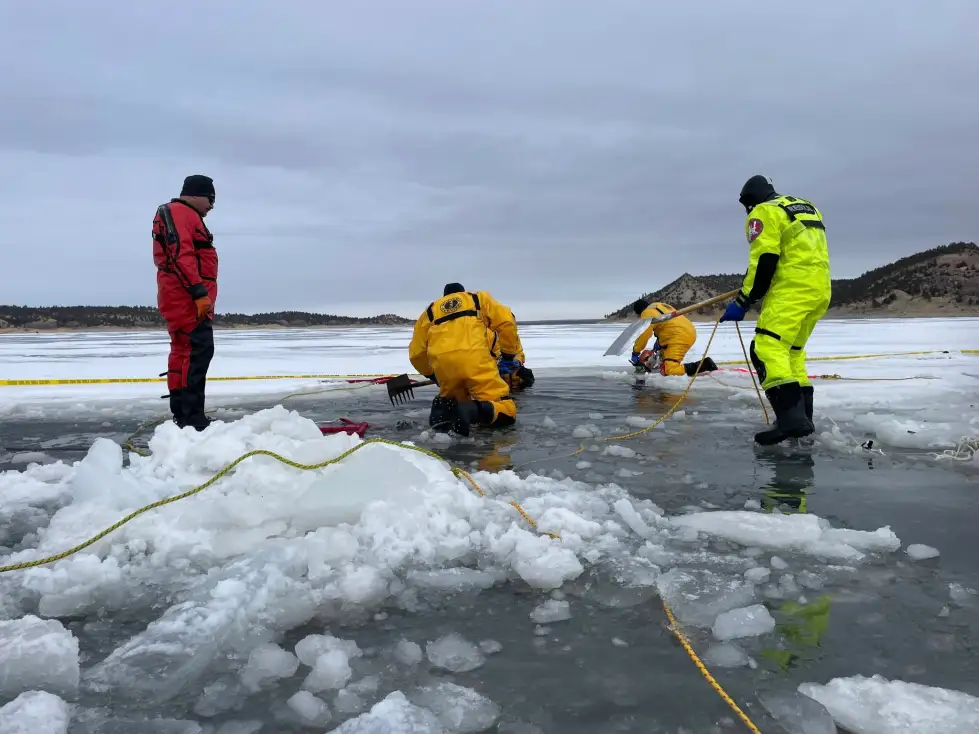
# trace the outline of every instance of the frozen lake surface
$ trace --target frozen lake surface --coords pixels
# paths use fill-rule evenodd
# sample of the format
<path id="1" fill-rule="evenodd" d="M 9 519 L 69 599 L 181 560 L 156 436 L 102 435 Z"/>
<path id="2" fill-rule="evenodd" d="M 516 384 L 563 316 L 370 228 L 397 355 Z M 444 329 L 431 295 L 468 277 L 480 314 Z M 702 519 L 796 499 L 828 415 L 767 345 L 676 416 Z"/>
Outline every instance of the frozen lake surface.
<path id="1" fill-rule="evenodd" d="M 651 377 L 638 387 L 624 360 L 600 356 L 623 326 L 533 326 L 520 332 L 538 383 L 520 396 L 518 424 L 510 430 L 443 442 L 425 431 L 431 388 L 417 389 L 414 402 L 392 409 L 383 387 L 316 380 L 214 381 L 208 399 L 220 422 L 201 435 L 166 424 L 140 432 L 133 442 L 153 452 L 145 458 L 117 448 L 141 423 L 163 414 L 165 387 L 156 383 L 0 387 L 0 566 L 45 556 L 77 544 L 141 506 L 199 485 L 244 452 L 261 447 L 306 464 L 327 460 L 360 443 L 354 436 L 321 437 L 315 424 L 344 417 L 372 424 L 367 435 L 412 442 L 471 472 L 482 498 L 436 459 L 405 449 L 371 444 L 330 468 L 305 473 L 266 458 L 252 458 L 204 492 L 144 514 L 80 553 L 51 564 L 0 575 L 0 731 L 65 732 L 464 732 L 747 732 L 670 633 L 660 597 L 665 597 L 706 666 L 763 732 L 823 732 L 833 719 L 842 731 L 933 734 L 979 730 L 977 519 L 979 462 L 937 456 L 978 432 L 979 356 L 979 322 L 958 319 L 824 322 L 815 333 L 811 358 L 921 351 L 925 354 L 810 362 L 816 385 L 815 439 L 769 449 L 755 448 L 750 436 L 765 422 L 749 377 L 735 366 L 696 381 L 680 411 L 653 430 L 624 439 L 661 416 L 681 396 L 688 379 Z M 407 329 L 218 332 L 213 376 L 407 372 Z M 165 334 L 0 335 L 0 379 L 152 378 L 166 367 Z M 718 361 L 743 360 L 733 325 L 721 325 L 709 353 Z M 513 500 L 557 540 L 542 536 L 508 502 Z M 713 325 L 702 325 L 691 358 L 700 356 Z"/>

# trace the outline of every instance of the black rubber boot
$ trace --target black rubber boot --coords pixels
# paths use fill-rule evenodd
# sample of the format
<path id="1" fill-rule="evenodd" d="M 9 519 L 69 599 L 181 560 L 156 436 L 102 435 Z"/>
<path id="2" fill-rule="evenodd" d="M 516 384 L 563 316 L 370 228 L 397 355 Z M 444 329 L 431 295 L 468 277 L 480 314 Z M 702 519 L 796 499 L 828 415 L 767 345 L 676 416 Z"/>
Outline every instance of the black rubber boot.
<path id="1" fill-rule="evenodd" d="M 182 418 L 181 427 L 190 426 L 199 431 L 203 431 L 211 424 L 212 420 L 205 413 L 204 407 L 205 401 L 205 397 L 202 392 L 184 388 L 181 392 Z"/>
<path id="2" fill-rule="evenodd" d="M 175 389 L 170 391 L 169 396 L 169 406 L 173 417 L 172 420 L 177 426 L 182 428 L 185 424 L 183 414 L 182 389 Z"/>
<path id="3" fill-rule="evenodd" d="M 490 425 L 493 421 L 495 412 L 492 404 L 486 401 L 474 401 L 458 405 L 458 416 L 455 424 L 452 429 L 461 436 L 469 436 L 470 430 L 472 424 Z"/>
<path id="4" fill-rule="evenodd" d="M 687 376 L 692 377 L 696 373 L 701 374 L 714 371 L 718 369 L 716 363 L 709 357 L 704 357 L 702 365 L 700 360 L 689 362 L 684 364 L 684 369 Z"/>
<path id="5" fill-rule="evenodd" d="M 806 415 L 809 421 L 812 422 L 813 416 L 813 402 L 814 388 L 810 384 L 809 386 L 803 386 L 801 389 L 803 397 Z"/>
<path id="6" fill-rule="evenodd" d="M 452 429 L 458 418 L 458 403 L 455 398 L 439 397 L 433 399 L 430 412 L 429 423 L 430 427 L 437 432 L 448 432 Z"/>
<path id="7" fill-rule="evenodd" d="M 767 446 L 776 444 L 790 438 L 800 438 L 810 435 L 815 431 L 813 425 L 806 415 L 805 403 L 801 389 L 798 383 L 788 383 L 769 389 L 766 393 L 775 413 L 775 421 L 771 428 L 755 434 L 754 441 L 760 445 Z"/>

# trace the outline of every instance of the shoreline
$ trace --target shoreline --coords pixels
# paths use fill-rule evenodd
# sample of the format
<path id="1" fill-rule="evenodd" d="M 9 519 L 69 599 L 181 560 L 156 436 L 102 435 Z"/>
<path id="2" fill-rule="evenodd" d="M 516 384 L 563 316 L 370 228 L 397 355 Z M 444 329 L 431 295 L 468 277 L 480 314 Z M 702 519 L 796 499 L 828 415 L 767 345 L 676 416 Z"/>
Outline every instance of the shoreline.
<path id="1" fill-rule="evenodd" d="M 279 324 L 214 326 L 215 332 L 230 331 L 284 331 L 346 329 L 400 329 L 411 328 L 413 324 L 372 324 L 355 323 L 351 324 L 331 324 L 300 326 L 286 326 Z M 924 313 L 850 312 L 837 312 L 829 311 L 823 320 L 876 320 L 899 319 L 979 318 L 979 312 L 970 313 L 933 311 Z M 59 327 L 43 329 L 22 327 L 12 327 L 0 328 L 0 336 L 8 334 L 85 333 L 167 332 L 164 326 L 82 326 L 78 327 Z M 565 320 L 545 320 L 518 322 L 518 326 L 563 325 L 589 325 L 594 324 L 623 325 L 634 322 L 635 319 L 569 319 Z M 714 322 L 719 314 L 694 314 L 687 317 L 698 324 Z"/>

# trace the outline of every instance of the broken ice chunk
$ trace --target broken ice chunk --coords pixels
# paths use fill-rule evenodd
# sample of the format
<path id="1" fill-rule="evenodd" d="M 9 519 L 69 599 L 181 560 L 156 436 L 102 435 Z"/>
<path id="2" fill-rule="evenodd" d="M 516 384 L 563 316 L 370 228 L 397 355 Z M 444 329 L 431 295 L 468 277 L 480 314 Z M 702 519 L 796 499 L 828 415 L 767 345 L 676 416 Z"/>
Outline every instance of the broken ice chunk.
<path id="1" fill-rule="evenodd" d="M 977 591 L 954 582 L 949 584 L 950 598 L 957 603 L 963 604 L 976 601 L 977 596 Z"/>
<path id="2" fill-rule="evenodd" d="M 171 607 L 159 618 L 111 652 L 104 660 L 86 671 L 86 678 L 94 689 L 103 691 L 111 689 L 116 696 L 162 703 L 195 686 L 201 688 L 198 679 L 212 665 L 225 663 L 228 652 L 245 646 L 250 635 L 257 635 L 256 628 L 289 628 L 307 621 L 315 609 L 315 598 L 299 577 L 308 568 L 303 556 L 292 542 L 265 545 L 241 559 L 216 568 L 191 589 L 186 600 Z"/>
<path id="3" fill-rule="evenodd" d="M 763 693 L 759 695 L 759 701 L 788 734 L 838 734 L 833 718 L 823 705 L 813 699 L 793 691 L 786 693 Z"/>
<path id="4" fill-rule="evenodd" d="M 488 698 L 471 689 L 448 682 L 443 682 L 430 686 L 421 687 L 410 696 L 411 702 L 431 710 L 449 731 L 460 734 L 484 732 L 495 724 L 501 712 L 500 707 Z"/>
<path id="5" fill-rule="evenodd" d="M 370 711 L 346 722 L 334 730 L 332 734 L 448 734 L 436 715 L 426 709 L 411 704 L 400 690 L 390 694 L 384 699 L 373 706 Z"/>
<path id="6" fill-rule="evenodd" d="M 767 608 L 760 604 L 748 607 L 736 609 L 722 613 L 717 618 L 712 628 L 713 635 L 720 640 L 728 640 L 736 638 L 759 636 L 772 631 L 775 627 L 775 622 Z"/>
<path id="7" fill-rule="evenodd" d="M 31 614 L 19 619 L 0 621 L 0 697 L 11 698 L 32 690 L 44 690 L 51 693 L 71 695 L 77 692 L 80 677 L 79 646 L 77 639 L 57 620 L 43 620 Z"/>
<path id="8" fill-rule="evenodd" d="M 301 690 L 288 699 L 286 704 L 293 713 L 305 724 L 312 726 L 324 726 L 329 723 L 332 717 L 328 705 L 310 692 Z"/>
<path id="9" fill-rule="evenodd" d="M 839 726 L 855 733 L 920 734 L 972 734 L 979 731 L 979 698 L 957 691 L 901 681 L 891 681 L 878 675 L 868 678 L 860 676 L 833 679 L 826 685 L 803 683 L 797 689 L 804 695 L 814 699 L 826 707 Z"/>
<path id="10" fill-rule="evenodd" d="M 919 544 L 912 544 L 907 547 L 906 552 L 909 557 L 912 561 L 919 561 L 937 557 L 940 555 L 938 550 L 930 546 Z"/>
<path id="11" fill-rule="evenodd" d="M 421 662 L 424 657 L 420 646 L 416 643 L 402 638 L 396 645 L 394 649 L 394 655 L 396 660 L 403 665 L 410 666 L 416 665 Z"/>
<path id="12" fill-rule="evenodd" d="M 624 458 L 632 458 L 636 456 L 635 450 L 627 447 L 616 445 L 610 445 L 603 450 L 602 454 Z"/>
<path id="13" fill-rule="evenodd" d="M 321 655 L 334 650 L 341 650 L 349 657 L 361 657 L 363 653 L 354 641 L 340 639 L 330 635 L 319 635 L 315 634 L 306 636 L 296 644 L 295 652 L 300 661 L 305 665 L 313 667 Z"/>
<path id="14" fill-rule="evenodd" d="M 488 655 L 499 653 L 502 649 L 502 644 L 496 640 L 488 639 L 480 642 L 479 646 L 482 652 Z"/>
<path id="15" fill-rule="evenodd" d="M 735 667 L 740 667 L 748 665 L 748 657 L 746 653 L 738 647 L 732 644 L 726 643 L 712 645 L 706 652 L 703 659 L 707 666 L 728 668 Z"/>
<path id="16" fill-rule="evenodd" d="M 358 694 L 353 692 L 348 689 L 342 689 L 336 696 L 334 704 L 337 711 L 342 714 L 353 714 L 361 712 L 365 705 L 363 700 Z"/>
<path id="17" fill-rule="evenodd" d="M 261 645 L 253 650 L 250 654 L 247 662 L 240 674 L 242 683 L 248 690 L 257 691 L 264 682 L 292 676 L 299 667 L 299 661 L 296 656 L 273 643 Z"/>
<path id="18" fill-rule="evenodd" d="M 305 690 L 315 692 L 327 690 L 338 690 L 344 688 L 352 675 L 347 653 L 339 649 L 335 649 L 320 655 L 317 659 L 312 671 L 301 685 Z"/>
<path id="19" fill-rule="evenodd" d="M 773 556 L 770 561 L 770 564 L 773 569 L 780 570 L 784 570 L 788 568 L 788 564 L 778 556 Z"/>
<path id="20" fill-rule="evenodd" d="M 0 709 L 0 731 L 4 734 L 66 734 L 70 721 L 72 708 L 59 697 L 44 691 L 35 690 L 22 693 Z"/>
<path id="21" fill-rule="evenodd" d="M 746 570 L 744 573 L 744 578 L 751 583 L 759 584 L 767 582 L 769 580 L 771 573 L 770 569 L 762 567 L 757 567 Z"/>
<path id="22" fill-rule="evenodd" d="M 367 675 L 360 679 L 349 684 L 345 690 L 361 695 L 371 695 L 376 693 L 380 685 L 380 678 L 376 675 Z"/>
<path id="23" fill-rule="evenodd" d="M 457 633 L 452 633 L 427 644 L 426 649 L 427 656 L 431 663 L 437 667 L 458 673 L 474 670 L 482 666 L 486 659 L 478 647 L 465 639 Z"/>
<path id="24" fill-rule="evenodd" d="M 710 627 L 720 613 L 747 606 L 755 600 L 755 588 L 741 579 L 722 576 L 706 570 L 682 571 L 676 568 L 656 579 L 656 585 L 660 594 L 668 603 L 681 623 L 699 627 Z"/>
<path id="25" fill-rule="evenodd" d="M 262 722 L 251 720 L 247 721 L 237 720 L 234 720 L 223 723 L 214 734 L 258 734 L 263 727 Z"/>
<path id="26" fill-rule="evenodd" d="M 647 539 L 651 537 L 653 532 L 642 518 L 628 499 L 623 498 L 614 503 L 613 507 L 625 523 L 639 536 Z"/>
<path id="27" fill-rule="evenodd" d="M 561 621 L 565 621 L 571 618 L 570 605 L 568 601 L 560 601 L 549 599 L 542 604 L 536 607 L 530 614 L 530 619 L 539 624 L 549 624 Z"/>

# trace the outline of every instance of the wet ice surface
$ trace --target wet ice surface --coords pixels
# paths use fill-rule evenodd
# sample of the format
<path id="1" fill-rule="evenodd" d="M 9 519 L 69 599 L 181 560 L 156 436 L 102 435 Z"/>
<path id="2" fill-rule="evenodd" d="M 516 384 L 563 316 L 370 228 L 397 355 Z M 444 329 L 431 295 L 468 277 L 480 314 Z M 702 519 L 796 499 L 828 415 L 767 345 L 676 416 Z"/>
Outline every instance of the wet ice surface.
<path id="1" fill-rule="evenodd" d="M 395 716 L 406 731 L 595 732 L 735 732 L 742 726 L 702 678 L 667 628 L 658 593 L 667 595 L 689 638 L 724 686 L 765 732 L 776 717 L 788 731 L 818 732 L 823 710 L 798 702 L 798 685 L 864 675 L 979 694 L 974 666 L 979 614 L 974 474 L 923 458 L 882 457 L 842 449 L 836 440 L 768 450 L 753 449 L 749 438 L 760 416 L 743 395 L 712 391 L 692 395 L 683 415 L 639 438 L 605 443 L 600 438 L 633 431 L 666 410 L 683 388 L 630 390 L 631 379 L 547 376 L 520 399 L 520 423 L 514 430 L 439 444 L 421 439 L 431 390 L 418 390 L 414 403 L 392 411 L 379 388 L 352 392 L 341 401 L 312 396 L 284 403 L 318 422 L 344 416 L 372 423 L 371 434 L 418 442 L 469 468 L 490 493 L 519 499 L 531 515 L 575 545 L 580 571 L 564 556 L 540 565 L 546 546 L 507 551 L 492 527 L 470 527 L 490 537 L 474 557 L 461 546 L 431 549 L 435 562 L 426 568 L 421 547 L 387 579 L 351 566 L 328 593 L 316 584 L 354 559 L 350 536 L 334 533 L 301 552 L 284 540 L 318 528 L 318 516 L 356 522 L 361 508 L 330 497 L 305 506 L 310 517 L 297 518 L 255 489 L 271 517 L 220 504 L 220 482 L 202 502 L 205 512 L 228 511 L 227 528 L 198 539 L 179 509 L 167 515 L 179 538 L 146 528 L 112 549 L 40 572 L 0 576 L 0 618 L 23 618 L 26 612 L 57 617 L 17 643 L 43 664 L 32 683 L 76 705 L 72 732 L 314 731 L 377 732 Z M 252 444 L 213 459 L 181 447 L 197 481 L 128 484 L 109 447 L 99 446 L 75 478 L 76 495 L 105 499 L 104 506 L 58 529 L 65 542 L 77 542 L 143 502 L 193 486 Z M 0 517 L 0 542 L 9 552 L 35 548 L 54 511 L 69 499 L 56 488 L 66 469 L 51 465 L 9 482 Z M 78 461 L 97 435 L 122 440 L 143 418 L 89 422 L 3 421 L 0 442 L 51 449 L 78 444 L 83 453 L 56 456 Z M 288 470 L 255 463 L 252 476 L 285 493 Z M 515 467 L 521 477 L 533 472 L 549 478 L 529 488 L 483 474 Z M 392 492 L 422 491 L 425 479 L 406 463 Z M 764 513 L 777 493 L 787 514 L 804 492 L 809 517 Z M 857 717 L 838 690 L 836 697 L 817 696 L 835 715 Z M 527 529 L 514 510 L 499 506 L 490 521 Z M 73 692 L 72 650 L 64 629 L 78 642 L 82 684 Z M 475 524 L 479 513 L 455 496 L 446 502 Z M 270 404 L 257 400 L 221 414 L 228 420 Z M 308 462 L 317 453 L 306 444 L 281 452 Z M 775 621 L 775 633 L 758 630 L 760 616 L 758 606 Z M 860 428 L 837 418 L 856 444 L 865 437 Z M 396 513 L 373 527 L 384 546 L 383 528 L 399 521 Z M 0 705 L 24 692 L 6 686 Z M 384 472 L 378 472 L 370 491 L 383 492 Z M 447 536 L 459 540 L 468 530 L 453 527 Z M 713 633 L 719 618 L 724 619 L 723 639 Z M 34 701 L 61 712 L 55 701 Z"/>

